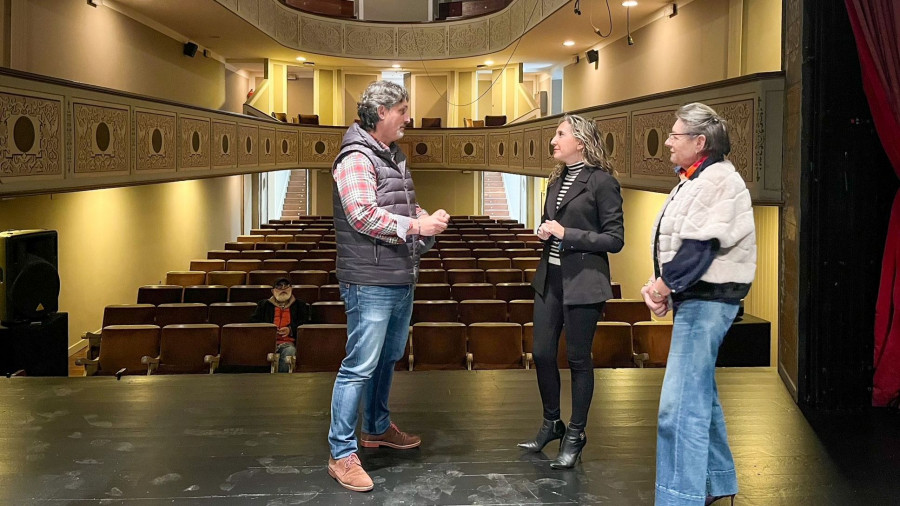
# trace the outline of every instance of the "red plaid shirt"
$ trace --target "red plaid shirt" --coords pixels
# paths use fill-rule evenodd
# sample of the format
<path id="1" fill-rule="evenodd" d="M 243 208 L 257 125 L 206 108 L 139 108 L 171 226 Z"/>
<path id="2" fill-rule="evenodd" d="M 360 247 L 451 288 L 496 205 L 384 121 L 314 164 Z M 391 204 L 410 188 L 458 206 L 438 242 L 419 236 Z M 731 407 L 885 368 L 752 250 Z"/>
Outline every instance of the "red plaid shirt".
<path id="1" fill-rule="evenodd" d="M 392 244 L 401 244 L 405 242 L 411 219 L 405 216 L 391 213 L 378 206 L 376 200 L 377 177 L 374 165 L 365 155 L 355 152 L 347 155 L 337 166 L 333 174 L 347 219 L 350 225 L 360 233 L 371 236 Z M 416 216 L 420 217 L 428 214 L 416 204 Z M 382 148 L 389 149 L 385 144 L 379 142 Z"/>

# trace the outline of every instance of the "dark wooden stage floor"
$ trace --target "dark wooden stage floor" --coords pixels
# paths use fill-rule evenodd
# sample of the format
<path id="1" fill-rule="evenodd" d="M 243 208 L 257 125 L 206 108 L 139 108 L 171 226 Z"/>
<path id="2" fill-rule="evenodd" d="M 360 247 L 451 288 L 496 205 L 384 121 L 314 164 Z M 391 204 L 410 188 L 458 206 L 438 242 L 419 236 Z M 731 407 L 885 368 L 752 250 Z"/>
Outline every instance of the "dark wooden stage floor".
<path id="1" fill-rule="evenodd" d="M 392 396 L 393 418 L 401 428 L 423 435 L 424 444 L 417 450 L 362 450 L 361 457 L 377 486 L 370 494 L 351 493 L 338 486 L 326 473 L 328 415 L 333 374 L 239 375 L 102 378 L 0 378 L 0 504 L 214 504 L 218 505 L 367 504 L 583 504 L 644 505 L 653 501 L 656 409 L 663 370 L 599 370 L 583 463 L 571 471 L 552 471 L 547 462 L 557 451 L 552 443 L 545 455 L 522 454 L 514 443 L 533 435 L 541 419 L 534 371 L 465 371 L 397 373 Z M 900 444 L 899 418 L 884 413 L 815 418 L 812 426 L 793 403 L 773 369 L 719 369 L 719 385 L 738 468 L 741 490 L 736 505 L 801 505 L 898 504 L 900 473 L 896 457 Z"/>

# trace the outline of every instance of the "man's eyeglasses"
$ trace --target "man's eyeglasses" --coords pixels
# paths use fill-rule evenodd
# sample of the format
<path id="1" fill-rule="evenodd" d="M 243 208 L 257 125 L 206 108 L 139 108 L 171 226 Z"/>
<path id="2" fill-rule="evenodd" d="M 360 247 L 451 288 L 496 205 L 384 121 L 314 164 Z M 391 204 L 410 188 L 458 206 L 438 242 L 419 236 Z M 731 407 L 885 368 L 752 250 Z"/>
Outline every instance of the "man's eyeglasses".
<path id="1" fill-rule="evenodd" d="M 277 290 L 285 290 L 291 288 L 291 285 L 283 284 L 278 284 L 280 285 L 275 285 L 273 288 Z"/>
<path id="2" fill-rule="evenodd" d="M 670 132 L 669 131 L 668 136 L 669 139 L 673 138 L 677 138 L 678 136 L 682 136 L 686 135 L 690 136 L 694 136 L 701 135 L 698 133 L 689 132 L 683 133 Z"/>

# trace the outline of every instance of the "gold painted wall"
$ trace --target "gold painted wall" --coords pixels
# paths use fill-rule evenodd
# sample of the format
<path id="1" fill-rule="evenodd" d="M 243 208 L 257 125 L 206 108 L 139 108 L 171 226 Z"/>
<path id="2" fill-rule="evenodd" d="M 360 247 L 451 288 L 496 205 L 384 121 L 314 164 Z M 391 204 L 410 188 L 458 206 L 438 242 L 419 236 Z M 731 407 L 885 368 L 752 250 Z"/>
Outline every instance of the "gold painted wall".
<path id="1" fill-rule="evenodd" d="M 416 125 L 421 127 L 421 118 L 441 118 L 441 125 L 445 127 L 449 126 L 448 119 L 448 107 L 447 103 L 448 89 L 448 80 L 446 75 L 413 75 L 413 88 L 410 92 L 410 98 L 414 103 L 413 113 L 416 117 Z"/>
<path id="2" fill-rule="evenodd" d="M 314 91 L 315 113 L 319 115 L 321 125 L 336 125 L 333 111 L 334 103 L 333 99 L 334 77 L 335 72 L 330 70 L 315 70 L 315 76 Z"/>
<path id="3" fill-rule="evenodd" d="M 314 102 L 313 98 L 314 88 L 312 78 L 299 78 L 298 80 L 288 80 L 288 113 L 289 119 L 296 118 L 298 114 L 314 114 Z"/>
<path id="4" fill-rule="evenodd" d="M 447 126 L 454 127 L 460 127 L 464 126 L 464 118 L 472 119 L 472 113 L 474 106 L 473 102 L 475 98 L 473 92 L 472 81 L 475 75 L 474 72 L 458 72 L 457 96 L 456 103 L 461 104 L 457 109 L 457 124 Z"/>
<path id="5" fill-rule="evenodd" d="M 249 79 L 244 77 L 239 74 L 226 69 L 225 74 L 225 81 L 226 97 L 225 104 L 222 109 L 230 112 L 243 113 L 243 105 L 247 99 L 247 94 L 250 88 Z"/>
<path id="6" fill-rule="evenodd" d="M 778 300 L 779 289 L 778 285 L 779 277 L 779 238 L 780 208 L 773 206 L 755 206 L 754 211 L 757 239 L 757 268 L 756 277 L 750 292 L 745 299 L 745 312 L 772 322 L 772 336 L 770 352 L 770 364 L 774 367 L 777 362 L 777 342 L 779 319 Z"/>
<path id="7" fill-rule="evenodd" d="M 205 258 L 208 250 L 222 248 L 225 243 L 240 234 L 242 176 L 227 177 L 131 187 L 17 198 L 0 201 L 0 229 L 54 229 L 59 233 L 59 269 L 61 280 L 60 311 L 69 312 L 69 345 L 77 343 L 83 332 L 100 328 L 104 306 L 112 304 L 136 303 L 138 286 L 164 282 L 166 272 L 172 270 L 188 270 L 191 258 Z"/>
<path id="8" fill-rule="evenodd" d="M 183 44 L 109 8 L 94 8 L 82 1 L 60 0 L 16 0 L 11 11 L 10 64 L 12 68 L 150 96 L 164 98 L 212 109 L 225 107 L 225 70 L 223 64 L 213 58 L 204 58 L 200 52 L 193 58 L 182 55 Z"/>
<path id="9" fill-rule="evenodd" d="M 358 117 L 357 104 L 367 86 L 381 77 L 377 74 L 355 74 L 344 72 L 344 116 L 342 124 L 349 125 Z"/>
<path id="10" fill-rule="evenodd" d="M 750 74 L 754 73 L 781 70 L 782 22 L 782 0 L 744 0 L 742 39 L 742 74 Z"/>
<path id="11" fill-rule="evenodd" d="M 480 214 L 476 191 L 478 183 L 478 172 L 472 171 L 429 171 L 412 169 L 418 204 L 430 213 L 438 209 L 444 209 L 451 214 Z"/>

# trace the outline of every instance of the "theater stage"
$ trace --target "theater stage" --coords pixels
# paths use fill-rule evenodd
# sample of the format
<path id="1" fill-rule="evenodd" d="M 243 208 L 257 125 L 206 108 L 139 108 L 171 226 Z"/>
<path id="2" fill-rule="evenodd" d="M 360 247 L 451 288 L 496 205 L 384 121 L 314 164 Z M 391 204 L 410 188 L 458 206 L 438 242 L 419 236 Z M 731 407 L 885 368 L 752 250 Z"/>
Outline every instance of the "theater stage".
<path id="1" fill-rule="evenodd" d="M 401 372 L 395 378 L 392 400 L 394 421 L 403 429 L 423 435 L 423 446 L 417 450 L 363 449 L 360 457 L 376 483 L 375 491 L 363 494 L 343 490 L 326 473 L 328 419 L 333 374 L 280 374 L 102 378 L 0 378 L 0 504 L 214 504 L 218 505 L 365 504 L 651 504 L 653 497 L 656 413 L 662 369 L 596 370 L 596 386 L 583 463 L 569 471 L 552 471 L 547 462 L 557 453 L 553 442 L 545 454 L 524 454 L 514 444 L 534 434 L 542 418 L 534 371 L 491 371 Z M 818 433 L 795 405 L 772 368 L 719 369 L 717 376 L 742 489 L 735 504 L 756 505 L 897 504 L 900 434 L 896 416 L 884 414 L 815 417 Z M 568 373 L 564 371 L 564 416 L 568 415 Z"/>

